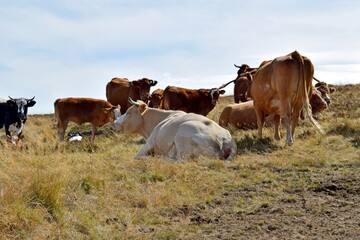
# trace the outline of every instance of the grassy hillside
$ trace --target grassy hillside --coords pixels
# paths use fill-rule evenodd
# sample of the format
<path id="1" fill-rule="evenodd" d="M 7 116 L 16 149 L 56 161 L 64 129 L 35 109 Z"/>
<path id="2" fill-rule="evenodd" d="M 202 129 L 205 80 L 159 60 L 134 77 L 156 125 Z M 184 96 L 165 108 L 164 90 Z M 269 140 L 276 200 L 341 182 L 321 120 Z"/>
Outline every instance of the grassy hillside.
<path id="1" fill-rule="evenodd" d="M 21 147 L 17 148 L 6 144 L 3 129 L 0 135 L 1 142 L 0 151 L 0 239 L 272 239 L 357 239 L 360 232 L 360 85 L 337 86 L 337 92 L 332 95 L 332 105 L 317 119 L 327 134 L 321 135 L 312 124 L 303 121 L 296 130 L 295 145 L 285 147 L 285 138 L 279 142 L 273 140 L 273 129 L 265 129 L 264 138 L 256 138 L 256 130 L 246 131 L 231 129 L 232 134 L 238 145 L 238 155 L 233 161 L 227 162 L 200 157 L 184 162 L 170 162 L 157 157 L 150 157 L 145 160 L 134 160 L 133 157 L 144 143 L 143 139 L 137 135 L 120 134 L 113 131 L 111 126 L 102 127 L 96 137 L 95 144 L 90 143 L 90 127 L 70 125 L 67 132 L 80 130 L 85 136 L 85 141 L 59 144 L 55 127 L 56 123 L 52 115 L 30 115 L 24 130 L 25 137 Z M 234 100 L 230 97 L 224 97 L 208 117 L 217 122 L 222 109 Z"/>

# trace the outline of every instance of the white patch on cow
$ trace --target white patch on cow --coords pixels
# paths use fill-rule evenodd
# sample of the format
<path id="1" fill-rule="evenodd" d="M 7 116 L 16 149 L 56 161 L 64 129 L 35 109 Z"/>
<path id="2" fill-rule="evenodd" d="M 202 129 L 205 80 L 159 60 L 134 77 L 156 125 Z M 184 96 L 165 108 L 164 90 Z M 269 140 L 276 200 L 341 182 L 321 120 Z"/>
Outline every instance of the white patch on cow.
<path id="1" fill-rule="evenodd" d="M 12 135 L 18 136 L 23 130 L 24 126 L 24 125 L 21 121 L 20 125 L 19 127 L 17 123 L 15 123 L 9 126 L 9 131 L 14 133 Z"/>
<path id="2" fill-rule="evenodd" d="M 126 113 L 124 114 L 119 117 L 118 116 L 114 122 L 115 129 L 118 131 L 120 131 L 120 126 L 124 121 L 126 114 Z"/>
<path id="3" fill-rule="evenodd" d="M 270 102 L 270 106 L 273 111 L 279 112 L 281 107 L 281 101 L 278 99 L 272 99 Z"/>
<path id="4" fill-rule="evenodd" d="M 213 105 L 217 104 L 216 103 L 215 98 L 214 100 L 214 95 L 216 91 L 217 93 L 218 89 L 211 89 L 210 92 L 211 100 Z"/>

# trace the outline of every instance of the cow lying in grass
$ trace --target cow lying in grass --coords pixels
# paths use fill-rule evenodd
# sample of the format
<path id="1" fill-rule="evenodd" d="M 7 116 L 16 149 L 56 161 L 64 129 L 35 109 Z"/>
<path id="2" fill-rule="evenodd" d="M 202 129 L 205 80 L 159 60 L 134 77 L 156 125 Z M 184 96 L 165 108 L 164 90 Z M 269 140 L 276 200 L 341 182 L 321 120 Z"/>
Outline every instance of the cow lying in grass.
<path id="1" fill-rule="evenodd" d="M 129 99 L 132 105 L 127 112 L 115 121 L 115 128 L 120 131 L 140 134 L 147 139 L 146 143 L 139 151 L 134 158 L 138 159 L 151 154 L 160 155 L 177 160 L 184 159 L 188 157 L 203 156 L 214 158 L 230 160 L 236 155 L 236 144 L 227 130 L 221 127 L 213 121 L 201 115 L 192 113 L 186 113 L 182 111 L 166 110 L 157 109 L 148 107 L 144 102 L 140 101 L 135 102 Z"/>

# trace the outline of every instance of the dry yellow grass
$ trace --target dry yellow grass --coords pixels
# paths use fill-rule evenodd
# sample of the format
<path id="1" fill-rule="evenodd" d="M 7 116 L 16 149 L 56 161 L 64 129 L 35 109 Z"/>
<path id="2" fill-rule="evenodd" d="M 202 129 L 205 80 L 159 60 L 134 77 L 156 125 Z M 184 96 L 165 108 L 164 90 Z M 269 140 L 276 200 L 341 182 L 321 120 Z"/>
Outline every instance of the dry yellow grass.
<path id="1" fill-rule="evenodd" d="M 15 148 L 6 144 L 4 134 L 0 134 L 2 143 L 0 151 L 0 239 L 200 239 L 217 238 L 232 239 L 253 238 L 282 237 L 268 233 L 283 232 L 289 238 L 293 232 L 285 231 L 281 221 L 268 223 L 262 217 L 266 208 L 276 210 L 279 204 L 285 204 L 281 211 L 284 217 L 303 217 L 302 211 L 295 207 L 288 209 L 285 205 L 300 204 L 309 193 L 320 191 L 327 179 L 352 177 L 360 170 L 360 85 L 337 86 L 338 90 L 333 96 L 333 103 L 319 120 L 327 134 L 322 135 L 316 131 L 315 127 L 304 122 L 296 130 L 295 145 L 288 147 L 283 140 L 279 142 L 273 141 L 271 129 L 265 129 L 264 139 L 257 139 L 255 130 L 245 131 L 231 129 L 232 134 L 238 144 L 238 155 L 232 162 L 226 162 L 201 157 L 180 163 L 166 161 L 158 157 L 150 157 L 145 160 L 134 160 L 133 157 L 144 142 L 140 136 L 115 133 L 110 125 L 100 128 L 93 145 L 90 141 L 90 127 L 70 125 L 67 132 L 79 130 L 85 134 L 83 142 L 59 143 L 52 115 L 30 115 L 24 131 L 25 136 L 21 148 Z M 325 213 L 327 205 L 307 200 L 308 214 L 315 216 Z M 217 122 L 222 108 L 233 101 L 231 97 L 224 97 L 208 117 Z M 355 180 L 340 187 L 358 192 L 359 187 L 351 185 L 360 182 Z M 257 216 L 256 222 L 246 227 L 253 219 L 244 220 L 250 216 Z M 352 211 L 359 212 L 359 205 L 355 203 Z M 286 225 L 292 226 L 290 220 Z"/>

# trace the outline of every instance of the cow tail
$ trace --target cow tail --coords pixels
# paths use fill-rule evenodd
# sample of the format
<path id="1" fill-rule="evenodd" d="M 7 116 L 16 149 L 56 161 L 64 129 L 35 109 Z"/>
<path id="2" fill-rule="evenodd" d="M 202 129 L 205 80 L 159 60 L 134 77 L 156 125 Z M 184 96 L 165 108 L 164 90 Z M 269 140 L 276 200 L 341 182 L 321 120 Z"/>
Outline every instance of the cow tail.
<path id="1" fill-rule="evenodd" d="M 56 99 L 54 103 L 54 113 L 55 117 L 59 117 L 56 115 L 58 115 L 57 111 L 58 113 L 57 108 L 58 102 L 60 101 L 60 97 L 59 99 Z"/>
<path id="2" fill-rule="evenodd" d="M 299 86 L 299 90 L 300 92 L 302 88 L 303 90 L 303 98 L 302 96 L 303 102 L 303 106 L 302 110 L 304 115 L 304 117 L 308 117 L 311 122 L 318 128 L 321 133 L 324 133 L 319 123 L 313 118 L 309 98 L 309 93 L 306 78 L 305 69 L 305 65 L 303 57 L 296 51 L 292 54 L 298 61 L 300 66 L 300 73 Z"/>

